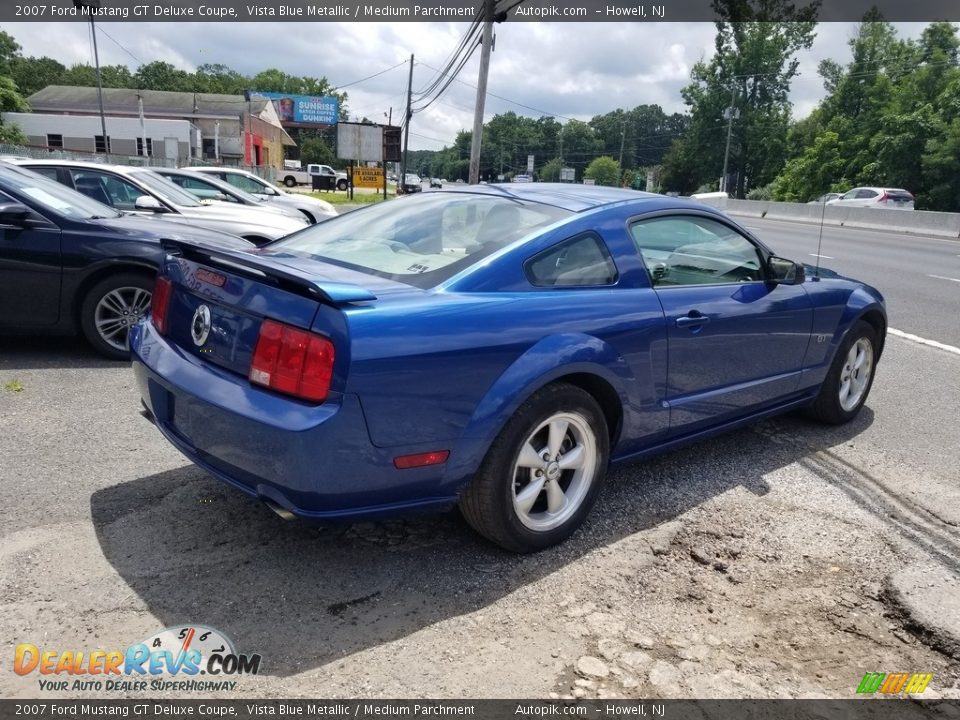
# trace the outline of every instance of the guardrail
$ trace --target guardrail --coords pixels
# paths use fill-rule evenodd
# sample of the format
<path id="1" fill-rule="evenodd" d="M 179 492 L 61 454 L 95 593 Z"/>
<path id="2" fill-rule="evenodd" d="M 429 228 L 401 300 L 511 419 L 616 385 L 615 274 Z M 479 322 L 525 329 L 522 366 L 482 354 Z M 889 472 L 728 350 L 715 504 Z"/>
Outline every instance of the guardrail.
<path id="1" fill-rule="evenodd" d="M 808 204 L 767 201 L 757 201 L 720 198 L 707 198 L 699 201 L 737 216 L 817 224 L 828 226 L 880 230 L 922 235 L 929 235 L 956 239 L 960 237 L 960 214 L 938 212 L 846 207 L 832 205 Z"/>

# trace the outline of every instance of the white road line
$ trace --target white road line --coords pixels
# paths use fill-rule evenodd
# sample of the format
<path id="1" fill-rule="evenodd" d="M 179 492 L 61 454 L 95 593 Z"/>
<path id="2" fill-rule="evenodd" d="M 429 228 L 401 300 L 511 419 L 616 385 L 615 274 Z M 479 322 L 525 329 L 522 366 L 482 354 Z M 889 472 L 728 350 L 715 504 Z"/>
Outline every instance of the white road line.
<path id="1" fill-rule="evenodd" d="M 928 277 L 937 279 L 941 279 L 955 282 L 960 283 L 960 279 L 950 277 L 935 275 L 928 275 Z"/>
<path id="2" fill-rule="evenodd" d="M 814 254 L 812 253 L 808 255 L 812 257 L 817 257 L 823 259 L 836 259 L 832 256 L 828 256 L 819 254 Z"/>
<path id="3" fill-rule="evenodd" d="M 888 328 L 888 334 L 913 342 L 942 350 L 960 356 L 960 348 L 924 338 L 908 333 L 892 328 Z"/>

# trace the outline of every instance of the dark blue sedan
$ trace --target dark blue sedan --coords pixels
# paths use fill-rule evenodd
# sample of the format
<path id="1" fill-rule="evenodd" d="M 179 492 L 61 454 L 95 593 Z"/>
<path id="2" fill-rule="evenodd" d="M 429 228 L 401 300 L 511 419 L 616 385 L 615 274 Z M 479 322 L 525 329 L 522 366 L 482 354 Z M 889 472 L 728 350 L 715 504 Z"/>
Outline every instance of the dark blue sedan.
<path id="1" fill-rule="evenodd" d="M 471 526 L 502 547 L 525 553 L 565 539 L 582 523 L 598 494 L 609 463 L 634 459 L 798 407 L 825 423 L 847 423 L 867 399 L 888 326 L 882 295 L 867 285 L 826 272 L 810 278 L 802 265 L 779 257 L 723 214 L 692 201 L 616 189 L 533 184 L 475 187 L 411 196 L 346 214 L 254 251 L 228 251 L 200 242 L 173 242 L 154 296 L 152 318 L 131 333 L 134 367 L 143 400 L 163 435 L 196 464 L 286 516 L 321 521 L 379 517 L 458 504 Z"/>

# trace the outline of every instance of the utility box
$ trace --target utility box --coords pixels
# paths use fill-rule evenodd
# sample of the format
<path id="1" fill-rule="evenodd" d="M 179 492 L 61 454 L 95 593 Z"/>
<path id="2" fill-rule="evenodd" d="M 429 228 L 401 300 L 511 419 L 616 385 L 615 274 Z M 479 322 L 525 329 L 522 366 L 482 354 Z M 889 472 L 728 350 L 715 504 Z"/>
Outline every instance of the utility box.
<path id="1" fill-rule="evenodd" d="M 317 190 L 332 191 L 336 189 L 337 179 L 335 175 L 329 175 L 311 174 L 311 185 L 313 190 Z"/>

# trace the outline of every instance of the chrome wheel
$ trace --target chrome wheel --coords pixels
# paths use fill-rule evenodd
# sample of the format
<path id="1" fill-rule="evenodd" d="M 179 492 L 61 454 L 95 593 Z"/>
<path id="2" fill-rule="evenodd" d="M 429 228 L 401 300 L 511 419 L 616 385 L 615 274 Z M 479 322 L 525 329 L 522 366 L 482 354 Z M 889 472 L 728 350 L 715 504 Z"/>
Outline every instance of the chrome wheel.
<path id="1" fill-rule="evenodd" d="M 578 509 L 587 495 L 596 473 L 598 458 L 596 437 L 586 418 L 577 413 L 560 412 L 550 417 L 537 426 L 521 447 L 513 467 L 513 507 L 518 519 L 528 529 L 540 532 L 549 531 L 565 523 Z"/>
<path id="2" fill-rule="evenodd" d="M 873 368 L 873 346 L 868 338 L 862 337 L 849 349 L 840 373 L 839 398 L 839 403 L 842 409 L 847 412 L 853 411 L 863 399 L 869 384 Z"/>
<path id="3" fill-rule="evenodd" d="M 128 351 L 128 330 L 145 315 L 150 306 L 151 292 L 138 287 L 128 286 L 115 288 L 100 298 L 94 310 L 94 325 L 101 339 L 109 346 L 119 351 Z"/>

